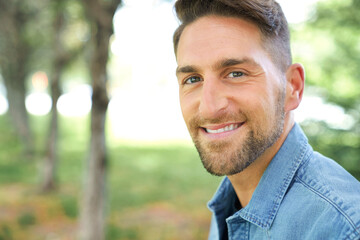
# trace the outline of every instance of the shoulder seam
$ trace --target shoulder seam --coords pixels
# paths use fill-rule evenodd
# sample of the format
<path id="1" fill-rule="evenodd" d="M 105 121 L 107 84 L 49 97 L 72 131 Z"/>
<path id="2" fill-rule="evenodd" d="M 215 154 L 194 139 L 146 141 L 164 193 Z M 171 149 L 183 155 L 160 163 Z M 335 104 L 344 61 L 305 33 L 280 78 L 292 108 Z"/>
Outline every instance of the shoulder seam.
<path id="1" fill-rule="evenodd" d="M 295 179 L 305 186 L 310 190 L 330 204 L 342 215 L 358 234 L 360 234 L 360 227 L 357 227 L 356 225 L 348 215 L 333 201 L 325 196 L 315 189 L 306 183 L 300 178 L 297 176 L 296 175 Z"/>

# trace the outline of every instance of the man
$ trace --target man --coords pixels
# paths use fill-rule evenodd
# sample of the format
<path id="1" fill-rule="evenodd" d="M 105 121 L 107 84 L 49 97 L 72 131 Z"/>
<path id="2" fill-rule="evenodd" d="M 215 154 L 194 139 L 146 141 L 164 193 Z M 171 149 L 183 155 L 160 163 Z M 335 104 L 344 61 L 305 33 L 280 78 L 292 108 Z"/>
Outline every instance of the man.
<path id="1" fill-rule="evenodd" d="M 299 125 L 294 122 L 293 110 L 297 108 L 301 101 L 304 87 L 304 70 L 302 65 L 292 63 L 287 22 L 279 5 L 271 0 L 178 0 L 175 5 L 177 15 L 181 22 L 174 35 L 174 47 L 178 66 L 176 72 L 179 84 L 180 103 L 184 119 L 205 168 L 212 174 L 225 177 L 209 205 L 213 215 L 209 239 L 356 239 L 360 239 L 360 183 L 335 162 L 313 151 Z"/>

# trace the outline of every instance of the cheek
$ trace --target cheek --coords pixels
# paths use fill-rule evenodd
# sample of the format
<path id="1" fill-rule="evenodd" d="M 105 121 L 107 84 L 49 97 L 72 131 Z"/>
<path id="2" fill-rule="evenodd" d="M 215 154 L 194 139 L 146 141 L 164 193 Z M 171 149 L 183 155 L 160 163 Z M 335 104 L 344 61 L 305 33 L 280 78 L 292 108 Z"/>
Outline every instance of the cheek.
<path id="1" fill-rule="evenodd" d="M 262 111 L 264 103 L 264 93 L 259 91 L 257 90 L 259 89 L 251 88 L 243 88 L 234 93 L 233 94 L 233 98 L 234 104 L 240 111 L 250 115 L 254 115 L 259 113 Z"/>
<path id="2" fill-rule="evenodd" d="M 179 96 L 181 110 L 182 112 L 183 118 L 187 125 L 189 121 L 193 116 L 197 115 L 196 114 L 196 109 L 194 105 L 194 101 L 191 98 L 191 97 L 183 95 L 180 92 L 180 98 Z"/>
<path id="3" fill-rule="evenodd" d="M 262 96 L 258 99 L 257 108 L 257 112 L 255 117 L 261 128 L 270 130 L 274 125 L 278 118 L 281 113 L 279 111 L 279 93 L 271 92 L 264 92 Z"/>
<path id="4" fill-rule="evenodd" d="M 253 91 L 252 94 L 246 94 L 242 95 L 241 100 L 238 98 L 239 107 L 241 111 L 245 114 L 249 122 L 250 122 L 261 127 L 260 125 L 267 125 L 266 122 L 273 118 L 272 113 L 274 111 L 274 107 L 273 100 L 269 93 L 265 91 Z"/>

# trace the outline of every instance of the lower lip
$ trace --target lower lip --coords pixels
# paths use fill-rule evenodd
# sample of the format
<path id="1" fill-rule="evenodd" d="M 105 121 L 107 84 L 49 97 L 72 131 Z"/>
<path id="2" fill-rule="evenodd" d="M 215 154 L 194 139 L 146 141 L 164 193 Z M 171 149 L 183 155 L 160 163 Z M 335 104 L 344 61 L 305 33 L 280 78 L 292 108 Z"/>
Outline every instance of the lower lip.
<path id="1" fill-rule="evenodd" d="M 207 131 L 203 128 L 201 128 L 201 132 L 207 137 L 213 139 L 222 139 L 228 137 L 232 135 L 241 128 L 243 127 L 244 123 L 242 123 L 238 128 L 228 131 L 220 132 L 222 133 L 211 133 L 205 132 Z"/>

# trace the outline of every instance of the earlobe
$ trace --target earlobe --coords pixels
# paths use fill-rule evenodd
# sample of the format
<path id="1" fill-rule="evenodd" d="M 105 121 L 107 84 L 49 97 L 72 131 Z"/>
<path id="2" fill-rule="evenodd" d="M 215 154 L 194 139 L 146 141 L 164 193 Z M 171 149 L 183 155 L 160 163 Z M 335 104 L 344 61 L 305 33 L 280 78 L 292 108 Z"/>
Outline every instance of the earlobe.
<path id="1" fill-rule="evenodd" d="M 304 87 L 305 75 L 304 67 L 300 64 L 299 63 L 295 63 L 290 66 L 287 71 L 286 74 L 287 81 L 286 86 L 286 88 L 285 111 L 288 112 L 297 108 L 299 105 L 302 99 Z"/>

